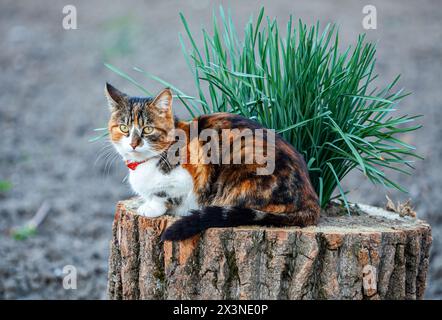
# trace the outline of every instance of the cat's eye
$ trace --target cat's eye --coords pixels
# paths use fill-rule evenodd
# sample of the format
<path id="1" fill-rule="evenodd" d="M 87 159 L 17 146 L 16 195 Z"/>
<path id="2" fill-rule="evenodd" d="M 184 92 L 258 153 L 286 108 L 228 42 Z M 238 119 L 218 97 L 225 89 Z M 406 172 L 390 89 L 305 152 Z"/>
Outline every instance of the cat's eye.
<path id="1" fill-rule="evenodd" d="M 127 134 L 129 131 L 129 130 L 128 126 L 127 126 L 123 124 L 122 123 L 119 127 L 120 131 L 123 133 Z"/>
<path id="2" fill-rule="evenodd" d="M 143 134 L 149 134 L 153 132 L 154 130 L 154 128 L 149 126 L 147 126 L 143 128 Z"/>

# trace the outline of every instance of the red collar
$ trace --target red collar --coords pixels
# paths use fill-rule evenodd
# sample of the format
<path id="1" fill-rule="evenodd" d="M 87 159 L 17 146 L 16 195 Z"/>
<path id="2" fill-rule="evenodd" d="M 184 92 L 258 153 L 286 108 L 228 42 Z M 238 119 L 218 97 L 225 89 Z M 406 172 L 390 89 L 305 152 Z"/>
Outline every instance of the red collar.
<path id="1" fill-rule="evenodd" d="M 125 162 L 126 165 L 129 169 L 134 170 L 138 167 L 137 166 L 148 161 L 149 159 L 149 158 L 142 161 L 138 162 L 127 160 Z"/>

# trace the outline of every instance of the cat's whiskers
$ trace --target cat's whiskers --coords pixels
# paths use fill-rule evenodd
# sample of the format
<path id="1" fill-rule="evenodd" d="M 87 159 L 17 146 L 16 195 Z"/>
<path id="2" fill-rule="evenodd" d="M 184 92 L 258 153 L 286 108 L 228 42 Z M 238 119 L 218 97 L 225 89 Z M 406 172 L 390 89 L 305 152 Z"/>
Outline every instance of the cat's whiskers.
<path id="1" fill-rule="evenodd" d="M 98 163 L 104 161 L 106 164 L 106 160 L 112 155 L 116 153 L 113 150 L 109 149 L 105 150 L 104 150 L 98 155 L 97 156 L 94 162 L 94 166 L 97 166 Z"/>
<path id="2" fill-rule="evenodd" d="M 105 155 L 104 160 L 104 165 L 103 170 L 106 175 L 107 164 L 108 166 L 109 161 L 111 158 L 112 156 L 113 158 L 114 154 L 110 152 L 109 152 Z"/>
<path id="3" fill-rule="evenodd" d="M 104 165 L 104 174 L 109 174 L 110 172 L 110 168 L 112 164 L 113 161 L 119 157 L 119 155 L 115 150 L 109 140 L 109 144 L 104 146 L 100 149 L 100 153 L 95 161 L 94 165 L 100 160 L 104 160 L 105 164 Z"/>
<path id="4" fill-rule="evenodd" d="M 111 141 L 107 140 L 106 139 L 103 143 L 103 144 L 100 148 L 97 153 L 99 154 L 103 151 L 108 149 L 113 148 L 113 145 Z"/>
<path id="5" fill-rule="evenodd" d="M 114 149 L 112 145 L 112 144 L 109 143 L 101 147 L 97 154 L 96 158 L 94 162 L 94 165 L 95 167 L 98 162 L 98 161 L 112 153 L 113 149 Z"/>
<path id="6" fill-rule="evenodd" d="M 104 170 L 106 173 L 106 167 L 107 169 L 107 173 L 105 174 L 109 175 L 110 173 L 110 171 L 114 162 L 119 158 L 119 154 L 115 153 L 112 153 L 107 159 L 106 164 Z"/>

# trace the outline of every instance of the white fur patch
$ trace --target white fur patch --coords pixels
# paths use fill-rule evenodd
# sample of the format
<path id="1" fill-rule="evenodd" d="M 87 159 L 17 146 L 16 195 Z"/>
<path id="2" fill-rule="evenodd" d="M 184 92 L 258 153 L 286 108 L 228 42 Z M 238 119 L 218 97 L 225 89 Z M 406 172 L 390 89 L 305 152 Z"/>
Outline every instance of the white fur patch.
<path id="1" fill-rule="evenodd" d="M 155 194 L 161 192 L 166 192 L 169 198 L 182 198 L 183 200 L 180 206 L 174 210 L 174 214 L 182 216 L 188 215 L 190 210 L 198 208 L 195 196 L 193 192 L 193 179 L 187 170 L 179 166 L 167 174 L 162 173 L 157 166 L 159 160 L 155 158 L 139 165 L 135 170 L 131 170 L 129 176 L 129 182 L 133 190 L 145 200 L 145 204 L 140 207 L 139 212 L 142 215 L 151 217 L 163 215 L 166 211 L 166 207 L 159 204 L 160 203 L 164 204 L 166 199 L 162 198 L 158 198 Z M 149 213 L 150 209 L 154 212 Z"/>
<path id="2" fill-rule="evenodd" d="M 147 217 L 154 218 L 163 215 L 167 210 L 164 200 L 165 199 L 157 199 L 156 197 L 152 197 L 139 207 L 137 211 L 140 215 Z"/>

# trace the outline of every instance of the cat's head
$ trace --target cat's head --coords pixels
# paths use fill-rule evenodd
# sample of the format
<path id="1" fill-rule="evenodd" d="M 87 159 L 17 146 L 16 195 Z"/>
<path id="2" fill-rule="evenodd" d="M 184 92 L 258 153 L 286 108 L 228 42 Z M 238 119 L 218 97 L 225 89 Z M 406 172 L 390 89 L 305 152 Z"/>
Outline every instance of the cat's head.
<path id="1" fill-rule="evenodd" d="M 159 155 L 169 147 L 172 142 L 174 127 L 174 120 L 172 110 L 172 95 L 171 90 L 167 88 L 162 91 L 155 97 L 132 97 L 123 93 L 109 84 L 105 84 L 105 92 L 111 112 L 111 116 L 108 124 L 108 128 L 111 140 L 117 151 L 125 160 L 140 161 Z"/>

